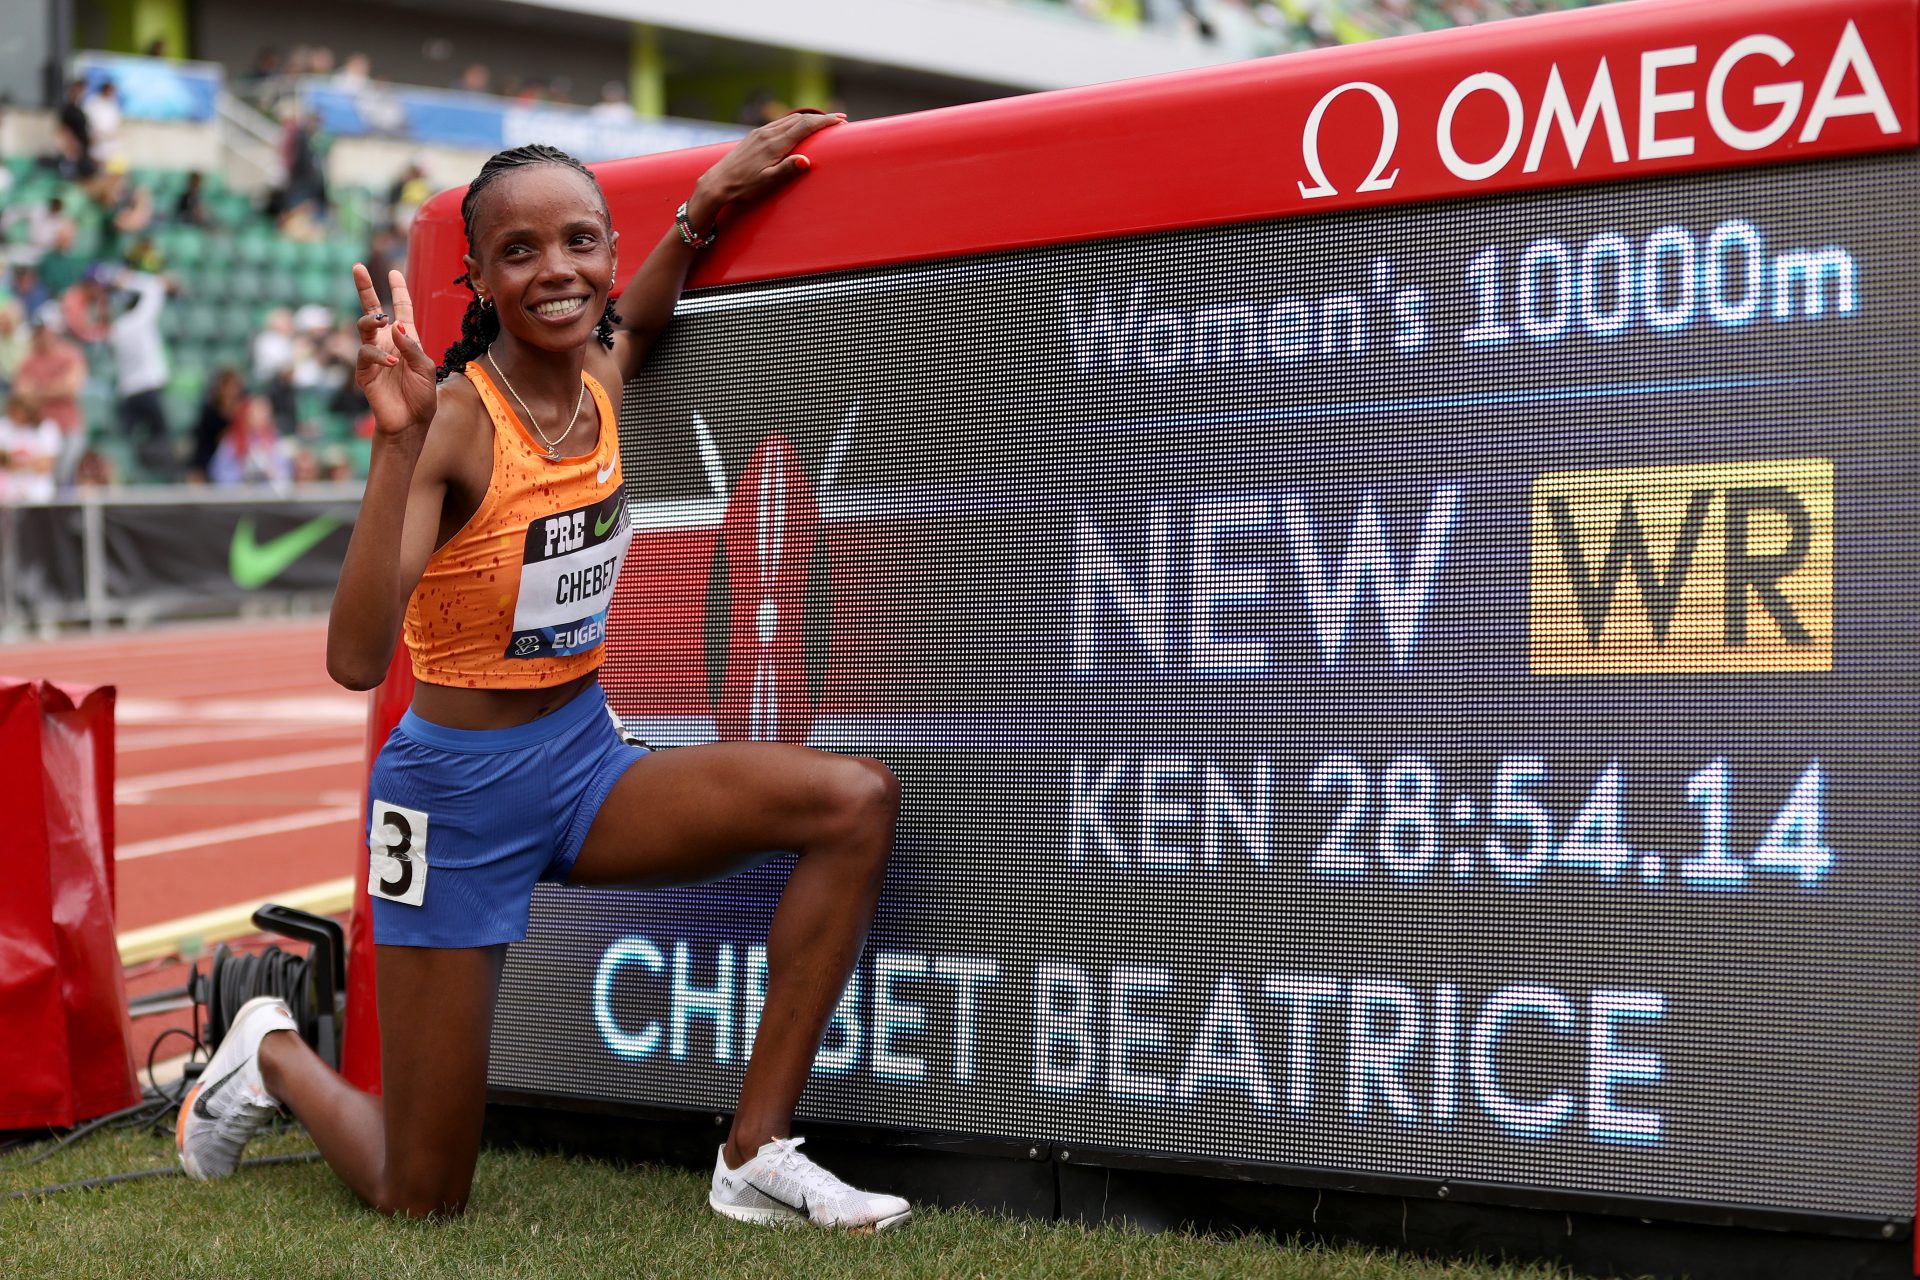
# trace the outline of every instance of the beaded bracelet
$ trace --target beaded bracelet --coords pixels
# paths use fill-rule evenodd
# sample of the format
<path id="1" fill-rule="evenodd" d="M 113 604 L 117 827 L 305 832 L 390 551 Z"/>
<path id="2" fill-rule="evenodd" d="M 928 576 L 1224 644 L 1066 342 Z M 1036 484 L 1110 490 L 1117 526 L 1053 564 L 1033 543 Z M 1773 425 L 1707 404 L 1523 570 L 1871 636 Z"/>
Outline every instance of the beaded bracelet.
<path id="1" fill-rule="evenodd" d="M 683 202 L 675 212 L 675 223 L 684 242 L 695 249 L 700 249 L 711 245 L 716 238 L 717 230 L 711 230 L 703 237 L 695 232 L 689 219 L 687 203 Z"/>

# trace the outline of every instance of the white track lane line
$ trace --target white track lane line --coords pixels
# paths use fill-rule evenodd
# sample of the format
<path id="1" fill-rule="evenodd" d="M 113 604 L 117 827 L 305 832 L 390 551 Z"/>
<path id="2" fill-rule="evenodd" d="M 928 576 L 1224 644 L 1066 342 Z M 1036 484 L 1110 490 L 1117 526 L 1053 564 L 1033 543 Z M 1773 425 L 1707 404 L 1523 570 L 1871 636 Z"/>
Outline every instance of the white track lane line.
<path id="1" fill-rule="evenodd" d="M 53 643 L 30 641 L 8 647 L 24 653 L 68 656 L 100 654 L 113 658 L 129 655 L 192 653 L 206 650 L 208 645 L 246 639 L 258 651 L 273 646 L 310 646 L 317 652 L 323 649 L 327 623 L 322 619 L 285 624 L 253 623 L 171 627 L 159 630 L 118 632 L 102 635 L 83 635 Z"/>
<path id="2" fill-rule="evenodd" d="M 116 755 L 184 746 L 266 739 L 304 735 L 316 738 L 340 739 L 350 735 L 356 738 L 364 734 L 364 725 L 342 723 L 337 725 L 292 725 L 280 724 L 259 726 L 239 725 L 205 726 L 177 729 L 134 730 L 115 734 Z"/>
<path id="3" fill-rule="evenodd" d="M 143 800 L 153 792 L 277 773 L 361 763 L 365 757 L 364 749 L 357 745 L 279 755 L 258 756 L 244 760 L 122 778 L 115 787 L 116 803 L 134 803 Z"/>
<path id="4" fill-rule="evenodd" d="M 117 724 L 155 724 L 204 723 L 210 721 L 231 721 L 256 723 L 291 722 L 364 725 L 368 714 L 367 695 L 344 694 L 251 699 L 239 698 L 156 698 L 130 697 L 119 700 L 116 709 Z"/>
<path id="5" fill-rule="evenodd" d="M 358 804 L 305 811 L 280 817 L 185 833 L 122 845 L 116 852 L 116 863 L 227 843 L 239 842 L 342 822 L 357 822 L 360 816 Z"/>

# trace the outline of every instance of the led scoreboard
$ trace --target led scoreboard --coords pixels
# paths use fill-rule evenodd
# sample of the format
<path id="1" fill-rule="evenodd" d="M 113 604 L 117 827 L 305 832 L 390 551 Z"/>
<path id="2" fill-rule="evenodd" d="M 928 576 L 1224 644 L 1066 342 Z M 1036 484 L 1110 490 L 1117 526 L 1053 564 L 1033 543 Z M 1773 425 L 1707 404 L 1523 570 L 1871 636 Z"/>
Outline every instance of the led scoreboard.
<path id="1" fill-rule="evenodd" d="M 1913 1217 L 1920 1002 L 1919 556 L 1920 252 L 1914 0 L 1652 1 L 845 127 L 817 140 L 814 171 L 775 202 L 725 223 L 661 351 L 626 392 L 620 428 L 635 537 L 613 610 L 606 687 L 631 729 L 655 743 L 772 739 L 879 756 L 902 778 L 905 812 L 878 924 L 818 1059 L 802 1116 L 1238 1167 L 1278 1181 L 1337 1173 L 1436 1195 L 1456 1188 L 1515 1203 L 1634 1204 L 1645 1217 L 1701 1207 L 1901 1231 Z M 519 1096 L 728 1111 L 752 1048 L 766 983 L 765 928 L 785 875 L 779 861 L 734 882 L 664 893 L 541 888 L 531 938 L 510 953 L 490 1080 Z M 624 162 L 600 170 L 628 245 L 649 244 L 713 151 Z M 435 334 L 450 332 L 459 220 L 444 197 L 415 234 Z"/>

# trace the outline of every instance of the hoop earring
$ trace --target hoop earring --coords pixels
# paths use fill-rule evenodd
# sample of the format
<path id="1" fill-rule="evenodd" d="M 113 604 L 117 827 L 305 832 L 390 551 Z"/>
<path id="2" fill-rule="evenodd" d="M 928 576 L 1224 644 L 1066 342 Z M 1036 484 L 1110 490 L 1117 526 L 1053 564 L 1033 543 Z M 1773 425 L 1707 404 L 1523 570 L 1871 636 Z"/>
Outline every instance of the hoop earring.
<path id="1" fill-rule="evenodd" d="M 484 294 L 479 295 L 479 300 L 482 310 L 490 310 L 494 307 L 492 300 Z"/>

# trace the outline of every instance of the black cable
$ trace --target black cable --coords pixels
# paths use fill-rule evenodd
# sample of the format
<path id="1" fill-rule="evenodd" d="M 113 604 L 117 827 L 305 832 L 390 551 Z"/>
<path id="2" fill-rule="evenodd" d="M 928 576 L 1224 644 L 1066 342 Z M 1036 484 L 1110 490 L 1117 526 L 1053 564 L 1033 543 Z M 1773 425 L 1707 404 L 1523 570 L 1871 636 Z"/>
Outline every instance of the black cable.
<path id="1" fill-rule="evenodd" d="M 32 1198 L 39 1198 L 74 1190 L 90 1190 L 116 1184 L 162 1177 L 183 1176 L 182 1168 L 170 1167 L 110 1175 L 0 1195 L 0 1202 Z M 306 1163 L 321 1159 L 321 1153 L 314 1151 L 241 1160 L 240 1168 L 283 1164 Z"/>
<path id="2" fill-rule="evenodd" d="M 158 1047 L 171 1036 L 178 1035 L 188 1039 L 190 1046 L 186 1056 L 190 1060 L 195 1053 L 205 1052 L 198 1034 L 183 1028 L 169 1027 L 162 1031 L 149 1046 L 146 1067 L 149 1081 L 155 1080 L 155 1063 Z M 150 1086 L 152 1091 L 156 1092 L 176 1108 L 184 1098 L 186 1078 L 184 1071 L 179 1079 L 177 1091 L 171 1093 L 157 1084 Z"/>
<path id="3" fill-rule="evenodd" d="M 144 1113 L 154 1105 L 153 1099 L 143 1096 L 142 1101 L 126 1108 L 92 1119 L 56 1138 L 50 1134 L 48 1139 L 37 1139 L 37 1143 L 52 1140 L 50 1146 L 30 1157 L 12 1164 L 11 1168 L 25 1168 L 42 1162 L 94 1132 L 130 1117 L 139 1116 L 144 1121 Z"/>

